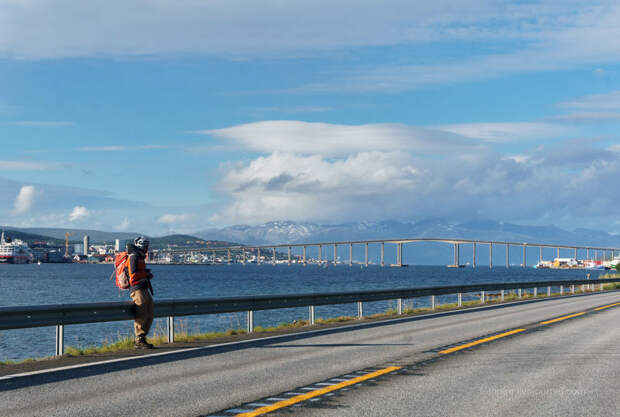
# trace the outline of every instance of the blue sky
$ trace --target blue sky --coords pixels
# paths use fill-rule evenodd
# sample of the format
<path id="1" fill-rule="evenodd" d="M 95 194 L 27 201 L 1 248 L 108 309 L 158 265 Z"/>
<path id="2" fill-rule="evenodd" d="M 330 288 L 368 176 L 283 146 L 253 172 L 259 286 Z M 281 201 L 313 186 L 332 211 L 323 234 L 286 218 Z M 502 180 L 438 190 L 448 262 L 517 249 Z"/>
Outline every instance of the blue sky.
<path id="1" fill-rule="evenodd" d="M 363 1 L 105 1 L 0 1 L 0 224 L 135 231 L 156 235 L 173 232 L 191 232 L 240 223 L 256 224 L 274 219 L 330 223 L 390 219 L 413 221 L 439 216 L 454 221 L 486 219 L 527 224 L 553 224 L 570 229 L 588 227 L 620 232 L 616 183 L 620 173 L 620 4 L 614 1 Z"/>

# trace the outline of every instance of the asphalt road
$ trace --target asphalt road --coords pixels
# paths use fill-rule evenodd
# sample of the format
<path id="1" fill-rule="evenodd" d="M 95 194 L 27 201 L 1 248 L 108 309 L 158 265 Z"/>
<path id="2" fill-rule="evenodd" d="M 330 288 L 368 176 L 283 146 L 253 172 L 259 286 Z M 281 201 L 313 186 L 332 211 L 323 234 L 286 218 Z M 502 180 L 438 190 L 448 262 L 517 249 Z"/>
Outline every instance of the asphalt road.
<path id="1" fill-rule="evenodd" d="M 277 414 L 336 416 L 489 415 L 617 415 L 618 401 L 614 393 L 620 372 L 618 357 L 620 306 L 542 326 L 536 324 L 544 320 L 619 302 L 620 292 L 608 293 L 525 303 L 367 325 L 345 330 L 337 330 L 215 347 L 8 379 L 0 379 L 0 416 L 107 416 L 111 415 L 166 416 L 230 415 L 288 398 L 337 377 L 389 366 L 403 366 L 398 374 L 390 374 L 279 410 Z M 444 355 L 437 353 L 443 348 L 522 326 L 527 327 L 527 331 L 486 344 Z"/>
<path id="2" fill-rule="evenodd" d="M 293 415 L 304 416 L 462 416 L 620 416 L 620 397 L 617 392 L 620 374 L 620 307 L 598 313 L 583 316 L 524 333 L 499 343 L 494 343 L 425 364 L 409 367 L 403 374 L 389 376 L 370 384 L 296 407 Z M 279 411 L 270 415 L 284 415 L 290 412 Z"/>

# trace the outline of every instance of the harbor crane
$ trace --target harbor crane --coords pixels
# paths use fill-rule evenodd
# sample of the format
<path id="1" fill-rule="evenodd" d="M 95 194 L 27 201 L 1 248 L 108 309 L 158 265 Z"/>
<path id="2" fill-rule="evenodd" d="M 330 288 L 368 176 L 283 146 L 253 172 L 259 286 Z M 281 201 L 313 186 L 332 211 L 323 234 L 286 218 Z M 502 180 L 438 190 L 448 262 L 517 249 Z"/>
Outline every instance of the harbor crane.
<path id="1" fill-rule="evenodd" d="M 73 233 L 66 232 L 65 235 L 65 258 L 68 258 L 69 256 L 69 238 L 72 234 Z"/>

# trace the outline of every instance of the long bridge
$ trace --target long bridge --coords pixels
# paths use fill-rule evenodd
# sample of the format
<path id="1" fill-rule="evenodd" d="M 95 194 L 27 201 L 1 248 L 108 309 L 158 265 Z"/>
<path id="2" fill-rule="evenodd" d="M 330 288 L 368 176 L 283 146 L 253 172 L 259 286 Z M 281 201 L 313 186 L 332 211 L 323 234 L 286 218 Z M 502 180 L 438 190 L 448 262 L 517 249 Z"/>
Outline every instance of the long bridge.
<path id="1" fill-rule="evenodd" d="M 415 243 L 441 243 L 453 245 L 453 266 L 461 266 L 461 247 L 466 245 L 471 247 L 472 259 L 472 266 L 477 267 L 477 254 L 480 247 L 488 247 L 488 264 L 491 269 L 494 265 L 493 260 L 494 247 L 503 247 L 505 251 L 505 266 L 510 267 L 510 247 L 517 247 L 522 248 L 522 259 L 521 266 L 527 267 L 527 248 L 539 249 L 539 262 L 543 260 L 543 248 L 555 250 L 559 259 L 561 250 L 570 250 L 573 258 L 577 259 L 579 251 L 585 252 L 585 259 L 611 259 L 620 252 L 620 248 L 577 245 L 522 242 L 425 237 L 408 238 L 302 243 L 295 243 L 260 245 L 242 245 L 218 247 L 201 247 L 181 249 L 163 249 L 152 251 L 150 255 L 151 260 L 155 262 L 170 254 L 181 254 L 188 255 L 200 253 L 211 254 L 214 261 L 218 254 L 224 254 L 224 260 L 229 263 L 234 261 L 246 263 L 250 254 L 257 254 L 256 259 L 258 263 L 268 262 L 269 257 L 274 265 L 282 254 L 278 250 L 286 249 L 286 263 L 290 264 L 294 262 L 292 252 L 294 248 L 301 249 L 300 262 L 306 264 L 309 260 L 307 254 L 308 248 L 317 248 L 317 255 L 316 261 L 320 263 L 327 262 L 338 263 L 338 249 L 343 247 L 348 248 L 348 264 L 352 265 L 354 261 L 353 250 L 357 245 L 364 248 L 364 259 L 362 263 L 366 266 L 370 264 L 369 255 L 369 246 L 374 245 L 380 247 L 380 266 L 386 266 L 385 245 L 396 245 L 396 262 L 391 266 L 403 266 L 404 245 Z M 333 248 L 333 256 L 326 257 L 328 251 L 323 250 L 328 248 Z M 235 259 L 232 254 L 238 254 Z"/>

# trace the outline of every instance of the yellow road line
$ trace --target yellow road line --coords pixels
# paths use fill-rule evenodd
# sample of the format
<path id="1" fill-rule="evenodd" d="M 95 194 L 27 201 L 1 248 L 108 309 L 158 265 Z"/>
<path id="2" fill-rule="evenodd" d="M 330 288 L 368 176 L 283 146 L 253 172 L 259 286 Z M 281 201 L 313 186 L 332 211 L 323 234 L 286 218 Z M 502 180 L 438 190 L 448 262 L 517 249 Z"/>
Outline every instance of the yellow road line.
<path id="1" fill-rule="evenodd" d="M 527 329 L 520 328 L 496 335 L 481 339 L 462 345 L 461 345 L 444 350 L 440 351 L 439 354 L 446 354 L 471 347 L 479 344 L 498 339 L 504 337 L 519 333 Z"/>
<path id="2" fill-rule="evenodd" d="M 597 311 L 601 310 L 615 306 L 620 305 L 620 301 L 619 303 L 616 303 L 600 307 L 596 308 L 595 307 L 595 311 Z"/>
<path id="3" fill-rule="evenodd" d="M 268 406 L 264 406 L 250 412 L 238 414 L 235 417 L 250 417 L 257 416 L 279 409 L 328 393 L 364 381 L 402 369 L 398 366 L 392 366 L 367 374 L 333 385 L 323 388 L 315 390 L 305 394 L 298 395 L 289 399 L 277 402 Z"/>
<path id="4" fill-rule="evenodd" d="M 557 322 L 571 318 L 579 316 L 586 314 L 586 312 L 581 312 L 577 313 L 565 316 L 550 320 L 544 321 L 539 324 L 544 325 L 552 323 Z"/>

